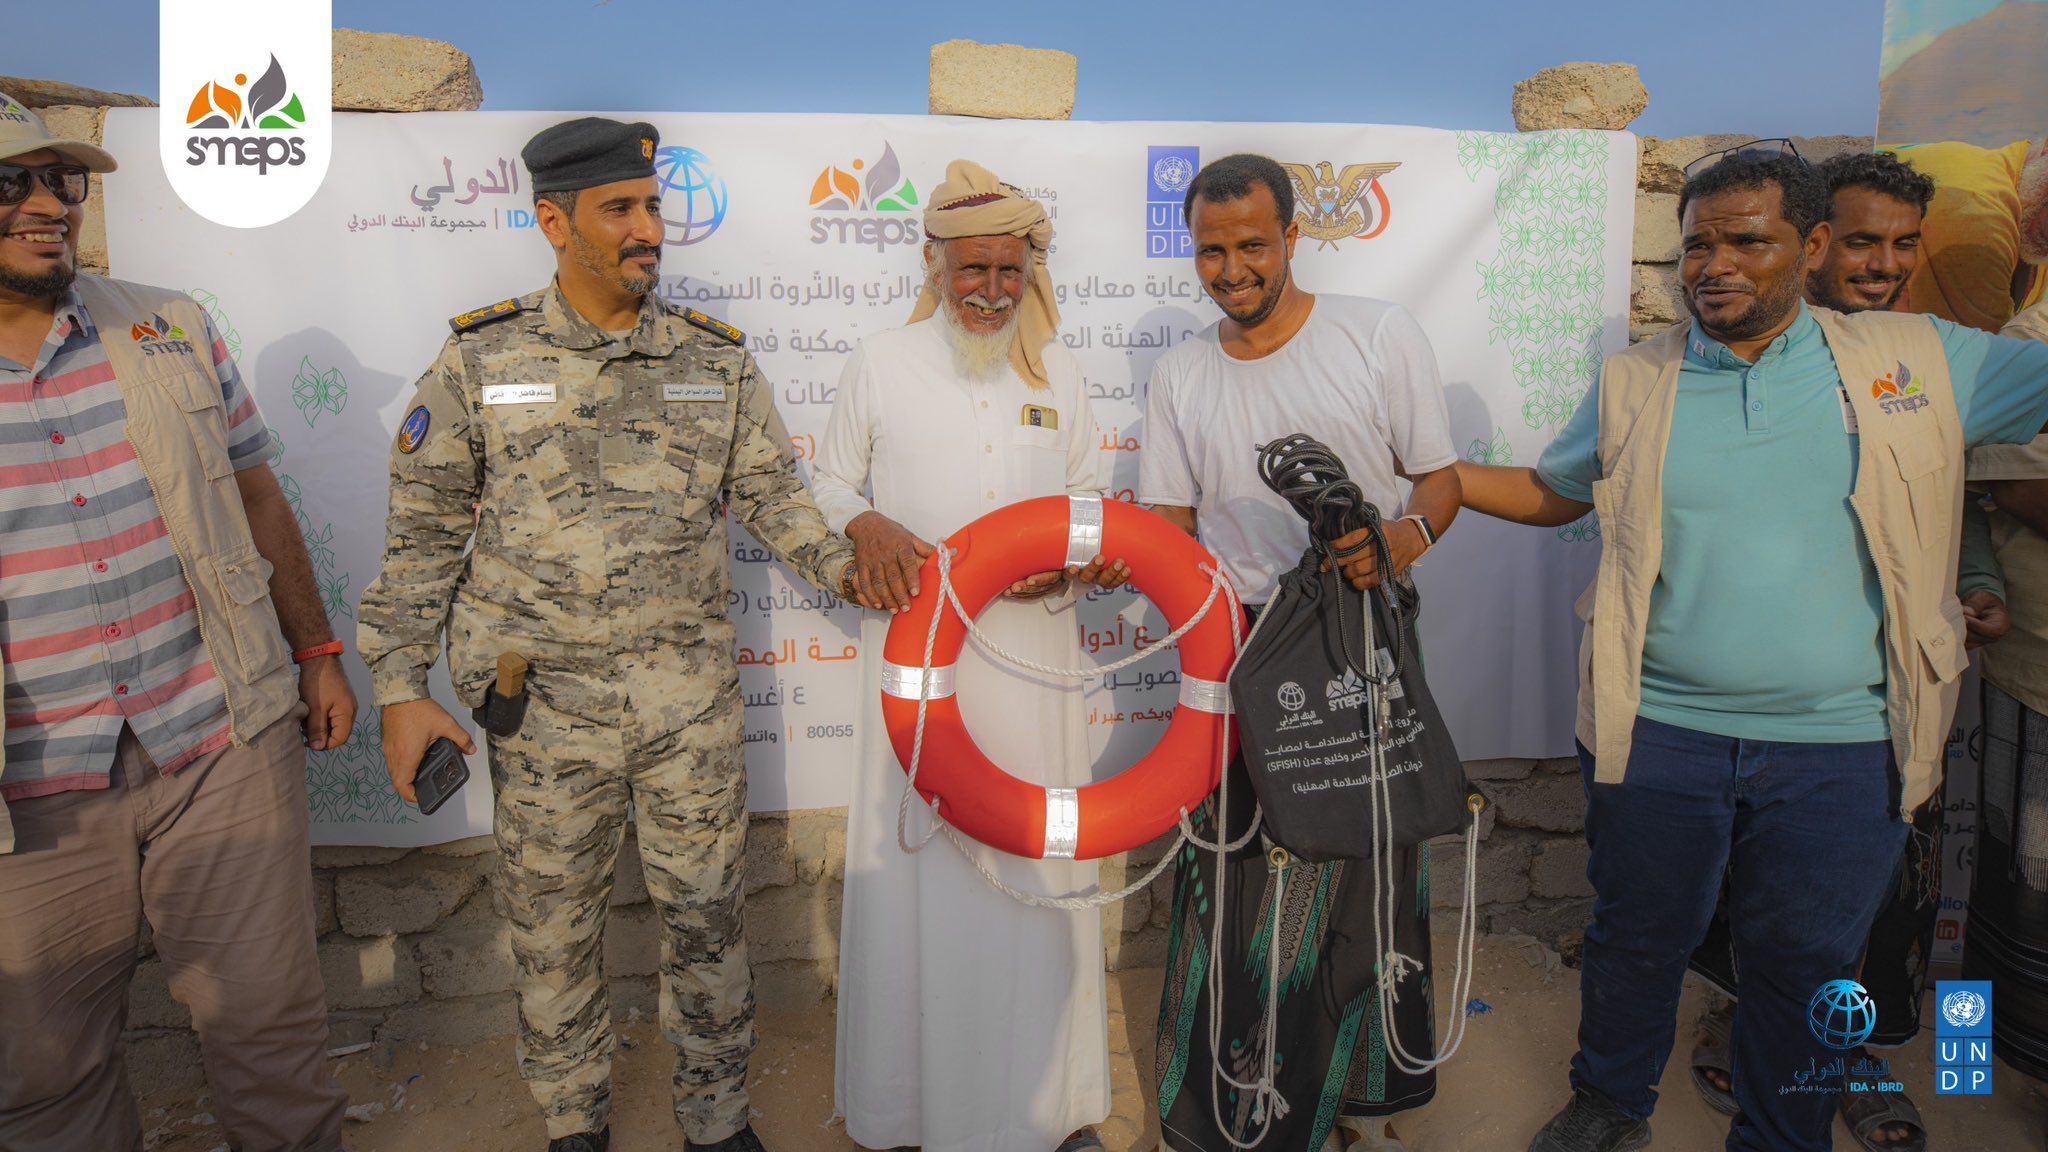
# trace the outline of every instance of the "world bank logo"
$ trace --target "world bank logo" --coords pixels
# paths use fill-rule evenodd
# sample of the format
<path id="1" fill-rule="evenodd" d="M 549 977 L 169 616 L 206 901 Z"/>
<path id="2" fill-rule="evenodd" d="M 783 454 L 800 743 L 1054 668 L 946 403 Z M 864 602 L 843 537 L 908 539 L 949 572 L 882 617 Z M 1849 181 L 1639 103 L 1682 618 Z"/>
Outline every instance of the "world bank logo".
<path id="1" fill-rule="evenodd" d="M 1982 1023 L 1988 1013 L 1988 1006 L 1983 997 L 1972 991 L 1964 990 L 1950 993 L 1940 1001 L 1941 1016 L 1950 1026 L 1960 1029 L 1974 1028 Z"/>
<path id="2" fill-rule="evenodd" d="M 1838 979 L 1827 982 L 1819 988 L 1809 1003 L 1807 1011 L 1809 1027 L 1815 1038 L 1829 1047 L 1846 1050 L 1861 1046 L 1873 1032 L 1876 1021 L 1876 1005 L 1866 989 L 1854 980 Z"/>
<path id="3" fill-rule="evenodd" d="M 1292 712 L 1301 710 L 1306 702 L 1306 694 L 1300 685 L 1289 680 L 1278 689 L 1277 698 L 1283 709 Z"/>
<path id="4" fill-rule="evenodd" d="M 699 243 L 715 233 L 724 220 L 729 202 L 727 183 L 711 167 L 706 156 L 699 150 L 684 145 L 660 148 L 655 155 L 655 175 L 663 190 L 664 244 L 681 246 Z"/>

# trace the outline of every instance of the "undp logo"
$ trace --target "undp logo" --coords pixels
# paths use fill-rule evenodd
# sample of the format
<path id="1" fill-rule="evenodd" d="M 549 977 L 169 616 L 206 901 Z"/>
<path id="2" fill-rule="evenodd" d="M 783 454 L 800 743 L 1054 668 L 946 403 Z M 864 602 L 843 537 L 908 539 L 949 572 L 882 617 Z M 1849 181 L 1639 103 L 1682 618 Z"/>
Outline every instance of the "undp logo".
<path id="1" fill-rule="evenodd" d="M 1963 990 L 1950 993 L 1941 1000 L 1940 1011 L 1945 1022 L 1956 1029 L 1969 1029 L 1980 1025 L 1988 1013 L 1988 1006 L 1982 996 L 1972 991 Z"/>
<path id="2" fill-rule="evenodd" d="M 1863 1044 L 1873 1032 L 1876 1021 L 1876 1005 L 1865 988 L 1855 980 L 1837 979 L 1822 985 L 1809 1002 L 1807 1013 L 1810 1030 L 1817 1040 L 1834 1049 L 1853 1049 Z"/>
<path id="3" fill-rule="evenodd" d="M 710 166 L 707 157 L 699 150 L 684 146 L 671 146 L 659 149 L 655 158 L 656 177 L 663 189 L 664 244 L 680 246 L 695 244 L 709 238 L 722 224 L 729 204 L 728 185 Z"/>

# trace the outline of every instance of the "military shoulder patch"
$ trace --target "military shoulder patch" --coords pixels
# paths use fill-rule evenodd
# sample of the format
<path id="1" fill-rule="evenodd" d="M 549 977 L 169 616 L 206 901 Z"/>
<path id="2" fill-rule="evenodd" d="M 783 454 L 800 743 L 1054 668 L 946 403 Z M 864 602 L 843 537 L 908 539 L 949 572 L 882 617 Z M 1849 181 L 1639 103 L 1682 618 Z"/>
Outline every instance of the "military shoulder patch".
<path id="1" fill-rule="evenodd" d="M 430 411 L 426 405 L 419 405 L 412 410 L 401 426 L 396 441 L 396 445 L 402 454 L 413 454 L 424 441 L 431 422 Z"/>
<path id="2" fill-rule="evenodd" d="M 488 323 L 517 313 L 520 309 L 518 298 L 512 298 L 481 308 L 461 313 L 450 319 L 449 323 L 452 330 L 457 333 L 469 331 Z"/>
<path id="3" fill-rule="evenodd" d="M 692 309 L 684 308 L 681 313 L 684 319 L 692 325 L 717 335 L 736 345 L 745 345 L 745 335 L 743 331 L 729 324 Z"/>

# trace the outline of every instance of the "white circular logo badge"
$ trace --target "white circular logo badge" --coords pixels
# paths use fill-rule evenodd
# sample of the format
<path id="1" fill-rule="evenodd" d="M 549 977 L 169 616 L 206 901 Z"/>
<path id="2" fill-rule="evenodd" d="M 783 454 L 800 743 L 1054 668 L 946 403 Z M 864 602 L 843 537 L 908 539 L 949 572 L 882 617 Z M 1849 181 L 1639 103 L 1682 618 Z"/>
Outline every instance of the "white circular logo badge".
<path id="1" fill-rule="evenodd" d="M 1940 1009 L 1943 1018 L 1952 1026 L 1962 1028 L 1974 1027 L 1984 1020 L 1988 1007 L 1982 996 L 1968 990 L 1959 990 L 1949 994 L 1942 999 Z"/>

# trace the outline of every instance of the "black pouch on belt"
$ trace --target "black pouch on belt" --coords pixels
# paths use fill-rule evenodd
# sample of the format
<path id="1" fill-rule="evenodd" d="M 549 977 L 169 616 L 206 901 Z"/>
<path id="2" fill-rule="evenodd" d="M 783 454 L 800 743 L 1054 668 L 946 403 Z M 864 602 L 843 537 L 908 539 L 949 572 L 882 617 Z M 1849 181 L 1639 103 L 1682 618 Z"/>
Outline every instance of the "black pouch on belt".
<path id="1" fill-rule="evenodd" d="M 530 664 L 517 653 L 502 653 L 498 659 L 496 679 L 488 688 L 483 703 L 471 710 L 473 718 L 491 734 L 502 738 L 517 732 L 522 723 L 528 699 L 524 683 Z"/>

